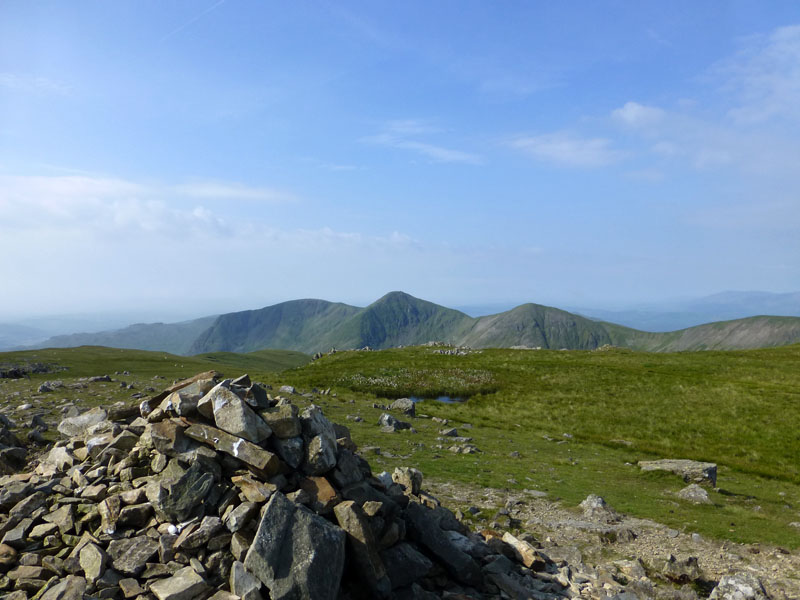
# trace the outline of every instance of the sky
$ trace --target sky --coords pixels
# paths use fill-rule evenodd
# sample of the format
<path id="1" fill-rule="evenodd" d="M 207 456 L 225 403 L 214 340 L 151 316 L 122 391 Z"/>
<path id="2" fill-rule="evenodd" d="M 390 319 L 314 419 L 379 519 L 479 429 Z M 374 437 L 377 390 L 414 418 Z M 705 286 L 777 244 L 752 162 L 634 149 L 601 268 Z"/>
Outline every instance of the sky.
<path id="1" fill-rule="evenodd" d="M 364 306 L 394 289 L 446 305 L 535 302 L 559 306 L 617 306 L 733 290 L 800 291 L 800 5 L 796 2 L 437 1 L 291 2 L 213 0 L 40 2 L 0 0 L 0 322 L 35 315 L 128 311 L 193 316 L 260 307 L 295 298 L 321 298 Z"/>

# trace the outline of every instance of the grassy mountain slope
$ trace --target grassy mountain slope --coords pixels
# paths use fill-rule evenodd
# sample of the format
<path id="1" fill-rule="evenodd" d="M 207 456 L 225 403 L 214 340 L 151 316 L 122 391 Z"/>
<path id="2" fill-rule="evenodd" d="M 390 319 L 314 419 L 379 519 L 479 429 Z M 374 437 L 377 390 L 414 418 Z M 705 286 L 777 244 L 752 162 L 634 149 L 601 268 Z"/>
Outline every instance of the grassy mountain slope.
<path id="1" fill-rule="evenodd" d="M 383 348 L 421 344 L 433 340 L 442 340 L 458 343 L 459 339 L 470 326 L 474 320 L 463 313 L 415 298 L 402 292 L 390 292 L 336 328 L 332 334 L 341 340 L 337 345 L 344 348 L 363 347 Z"/>
<path id="2" fill-rule="evenodd" d="M 602 345 L 611 343 L 611 339 L 603 324 L 554 308 L 533 304 L 525 304 L 506 312 L 475 319 L 471 329 L 459 340 L 460 344 L 476 347 L 505 347 L 518 346 L 537 347 L 549 349 L 593 349 Z"/>
<path id="3" fill-rule="evenodd" d="M 322 300 L 307 299 L 286 302 L 260 309 L 220 315 L 209 328 L 197 337 L 190 350 L 192 354 L 223 351 L 232 352 L 249 352 L 265 348 L 297 350 L 303 352 L 314 352 L 330 348 L 336 340 L 330 341 L 330 331 L 337 325 L 363 309 L 340 303 L 333 303 Z"/>
<path id="4" fill-rule="evenodd" d="M 757 316 L 746 318 L 705 324 L 672 332 L 660 333 L 644 332 L 608 323 L 603 324 L 610 336 L 613 344 L 639 350 L 658 352 L 753 349 L 788 345 L 800 342 L 800 318 L 796 317 Z"/>
<path id="5" fill-rule="evenodd" d="M 51 347 L 60 348 L 74 347 L 91 345 L 144 350 L 163 351 L 175 354 L 187 354 L 197 337 L 211 326 L 216 317 L 212 316 L 183 322 L 168 324 L 163 323 L 141 324 L 135 324 L 122 329 L 93 333 L 79 333 L 67 335 L 55 336 L 35 346 L 45 348 Z"/>

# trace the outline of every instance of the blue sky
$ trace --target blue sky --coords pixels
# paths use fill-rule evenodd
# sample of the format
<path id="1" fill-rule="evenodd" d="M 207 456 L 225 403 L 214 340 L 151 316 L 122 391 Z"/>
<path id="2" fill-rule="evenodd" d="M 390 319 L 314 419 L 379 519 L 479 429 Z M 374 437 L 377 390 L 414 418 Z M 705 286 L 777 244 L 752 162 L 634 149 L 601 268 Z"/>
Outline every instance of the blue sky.
<path id="1" fill-rule="evenodd" d="M 316 297 L 364 305 L 395 288 L 448 305 L 531 301 L 556 305 L 613 306 L 732 290 L 796 291 L 800 286 L 800 6 L 795 2 L 282 2 L 178 0 L 167 2 L 0 2 L 0 249 L 4 272 L 0 319 L 24 315 L 141 309 L 190 316 L 262 306 L 293 298 Z"/>

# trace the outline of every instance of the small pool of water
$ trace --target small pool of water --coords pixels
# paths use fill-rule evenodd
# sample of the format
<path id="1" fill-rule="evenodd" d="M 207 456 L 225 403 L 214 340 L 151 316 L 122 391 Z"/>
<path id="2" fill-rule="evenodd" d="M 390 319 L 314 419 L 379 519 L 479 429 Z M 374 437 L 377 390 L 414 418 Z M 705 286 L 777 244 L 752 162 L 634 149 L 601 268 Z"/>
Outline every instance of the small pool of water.
<path id="1" fill-rule="evenodd" d="M 427 400 L 431 400 L 444 403 L 459 403 L 464 402 L 468 399 L 464 398 L 445 396 L 440 396 L 436 398 L 428 399 L 412 396 L 409 398 L 416 403 L 421 402 Z"/>

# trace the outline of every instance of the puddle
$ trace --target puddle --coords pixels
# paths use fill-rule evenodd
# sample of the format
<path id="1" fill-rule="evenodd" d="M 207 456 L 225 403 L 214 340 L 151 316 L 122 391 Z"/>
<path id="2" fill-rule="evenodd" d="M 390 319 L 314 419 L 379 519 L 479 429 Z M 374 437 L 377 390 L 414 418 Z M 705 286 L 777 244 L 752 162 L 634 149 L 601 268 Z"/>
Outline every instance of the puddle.
<path id="1" fill-rule="evenodd" d="M 409 398 L 416 403 L 428 400 L 429 401 L 431 400 L 444 403 L 461 403 L 466 401 L 468 399 L 458 397 L 442 396 L 436 397 L 438 398 L 429 399 L 412 396 Z"/>

